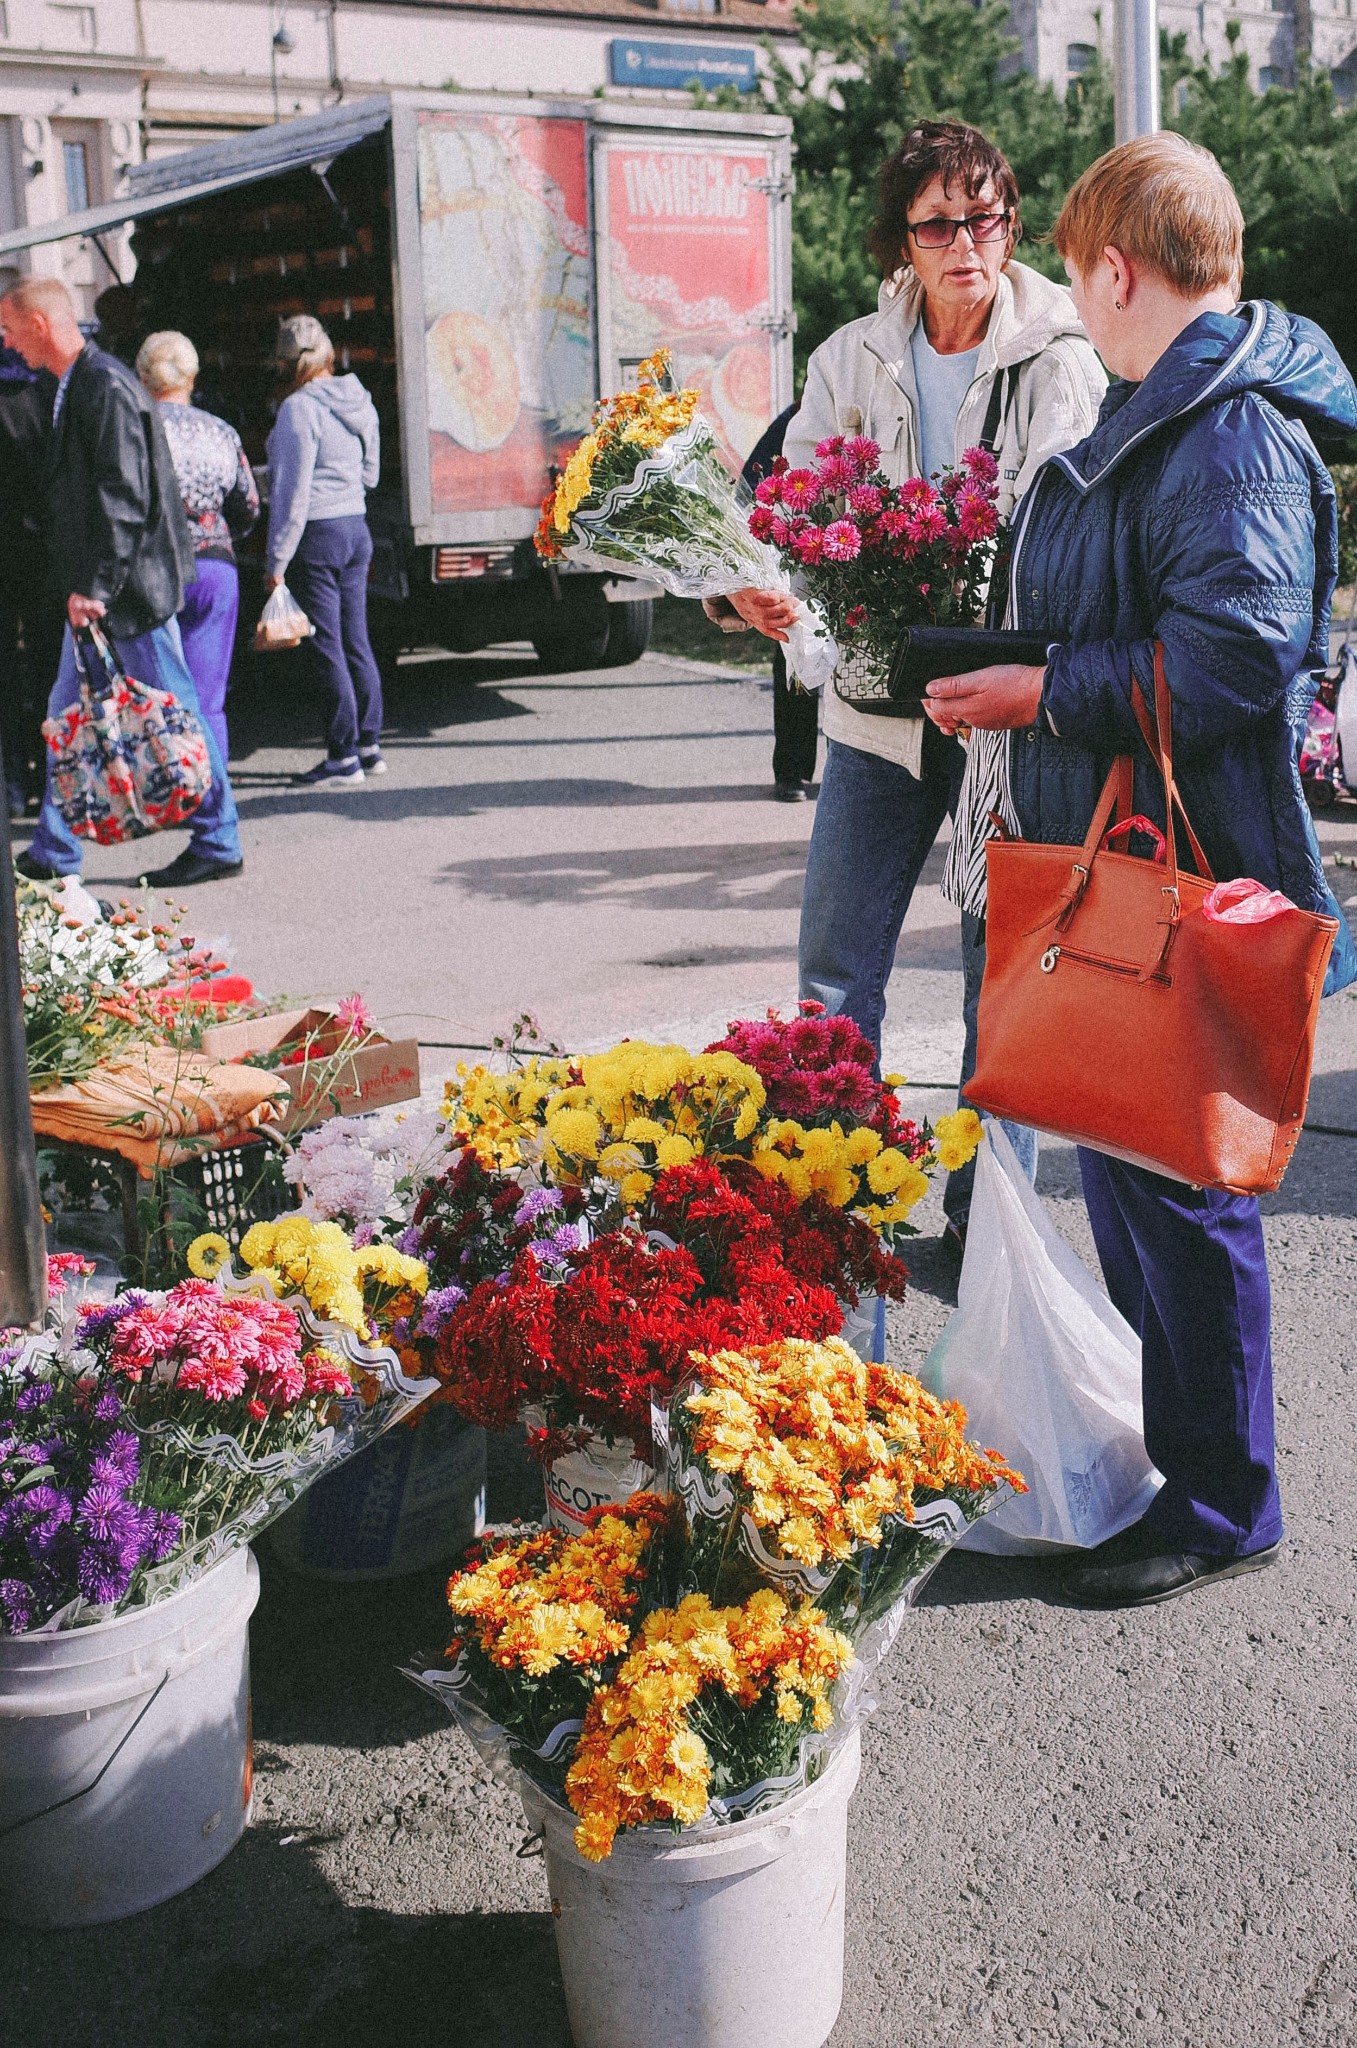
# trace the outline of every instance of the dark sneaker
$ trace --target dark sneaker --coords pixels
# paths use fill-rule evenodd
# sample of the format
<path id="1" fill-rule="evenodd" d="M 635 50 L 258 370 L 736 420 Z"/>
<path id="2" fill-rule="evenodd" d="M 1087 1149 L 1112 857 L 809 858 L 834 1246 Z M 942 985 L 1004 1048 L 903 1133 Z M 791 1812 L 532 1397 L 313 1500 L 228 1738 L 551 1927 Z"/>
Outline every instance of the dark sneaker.
<path id="1" fill-rule="evenodd" d="M 224 862 L 208 859 L 187 848 L 165 867 L 142 876 L 141 880 L 152 887 L 160 889 L 175 889 L 238 876 L 243 872 L 243 860 Z"/>
<path id="2" fill-rule="evenodd" d="M 1151 1533 L 1138 1525 L 1067 1564 L 1064 1579 L 1065 1590 L 1077 1604 L 1098 1608 L 1129 1608 L 1161 1603 L 1202 1585 L 1264 1569 L 1276 1562 L 1281 1550 L 1280 1542 L 1240 1558 L 1159 1550 Z"/>
<path id="3" fill-rule="evenodd" d="M 341 761 L 323 760 L 310 770 L 292 777 L 293 786 L 314 788 L 321 787 L 354 787 L 362 784 L 366 778 L 364 768 L 357 756 Z"/>
<path id="4" fill-rule="evenodd" d="M 778 781 L 774 782 L 773 794 L 776 801 L 791 803 L 798 803 L 808 801 L 811 795 L 811 784 L 800 780 Z"/>
<path id="5" fill-rule="evenodd" d="M 379 748 L 360 748 L 358 757 L 361 768 L 366 776 L 382 775 L 387 772 L 388 766 Z"/>
<path id="6" fill-rule="evenodd" d="M 62 881 L 63 874 L 38 860 L 27 852 L 22 852 L 14 857 L 14 866 L 18 873 L 30 881 L 49 883 Z"/>

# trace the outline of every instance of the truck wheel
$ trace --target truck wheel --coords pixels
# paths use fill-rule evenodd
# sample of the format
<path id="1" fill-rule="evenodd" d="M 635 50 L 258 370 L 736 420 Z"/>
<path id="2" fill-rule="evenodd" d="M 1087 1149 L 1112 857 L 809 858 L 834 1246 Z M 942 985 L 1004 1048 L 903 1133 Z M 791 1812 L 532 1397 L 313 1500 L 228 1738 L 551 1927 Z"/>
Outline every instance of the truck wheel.
<path id="1" fill-rule="evenodd" d="M 578 619 L 567 630 L 534 636 L 533 647 L 542 667 L 547 673 L 562 674 L 597 668 L 608 664 L 610 621 L 606 618 L 599 620 L 591 613 L 586 618 Z"/>
<path id="2" fill-rule="evenodd" d="M 630 665 L 641 658 L 647 650 L 653 622 L 653 600 L 638 600 L 611 605 L 606 652 L 599 666 L 612 668 Z"/>

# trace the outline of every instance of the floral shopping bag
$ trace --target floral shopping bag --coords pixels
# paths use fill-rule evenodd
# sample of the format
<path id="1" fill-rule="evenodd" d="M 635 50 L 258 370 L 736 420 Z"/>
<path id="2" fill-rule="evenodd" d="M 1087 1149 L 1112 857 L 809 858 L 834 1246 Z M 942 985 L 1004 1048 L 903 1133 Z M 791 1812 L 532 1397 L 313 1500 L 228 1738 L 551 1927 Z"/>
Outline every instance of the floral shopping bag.
<path id="1" fill-rule="evenodd" d="M 77 630 L 73 641 L 82 676 L 79 702 L 42 726 L 51 758 L 51 787 L 55 801 L 71 833 L 104 844 L 118 843 L 181 824 L 195 812 L 212 785 L 207 743 L 199 719 L 169 693 L 149 687 L 124 674 L 107 639 L 96 627 Z"/>

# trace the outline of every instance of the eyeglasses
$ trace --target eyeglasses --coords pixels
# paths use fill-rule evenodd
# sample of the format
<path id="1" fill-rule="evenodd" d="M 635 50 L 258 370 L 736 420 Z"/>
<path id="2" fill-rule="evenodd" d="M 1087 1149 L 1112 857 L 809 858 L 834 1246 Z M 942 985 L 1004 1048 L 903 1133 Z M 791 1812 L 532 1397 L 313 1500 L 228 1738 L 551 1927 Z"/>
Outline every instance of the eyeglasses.
<path id="1" fill-rule="evenodd" d="M 907 222 L 907 231 L 923 249 L 940 249 L 952 246 L 959 231 L 966 228 L 974 245 L 986 244 L 1001 239 L 1007 231 L 1011 208 L 996 212 L 985 212 L 961 218 L 936 217 L 918 222 Z"/>

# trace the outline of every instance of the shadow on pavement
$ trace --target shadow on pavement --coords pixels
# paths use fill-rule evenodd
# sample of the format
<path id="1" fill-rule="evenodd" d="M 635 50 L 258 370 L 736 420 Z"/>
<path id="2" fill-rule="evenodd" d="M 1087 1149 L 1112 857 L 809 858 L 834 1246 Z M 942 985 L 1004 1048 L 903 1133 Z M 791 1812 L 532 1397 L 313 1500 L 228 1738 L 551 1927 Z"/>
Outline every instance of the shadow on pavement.
<path id="1" fill-rule="evenodd" d="M 764 784 L 706 785 L 649 785 L 593 778 L 544 778 L 394 787 L 367 783 L 342 792 L 295 788 L 271 797 L 262 776 L 253 784 L 249 770 L 237 776 L 233 767 L 233 783 L 244 814 L 252 821 L 304 811 L 379 822 L 409 822 L 424 818 L 441 819 L 473 816 L 487 811 L 529 809 L 622 809 L 752 802 L 770 797 Z"/>
<path id="2" fill-rule="evenodd" d="M 469 895 L 494 901 L 572 905 L 613 901 L 666 911 L 683 909 L 751 911 L 800 910 L 805 847 L 797 840 L 554 852 L 457 863 L 440 871 L 434 881 L 455 884 Z"/>

